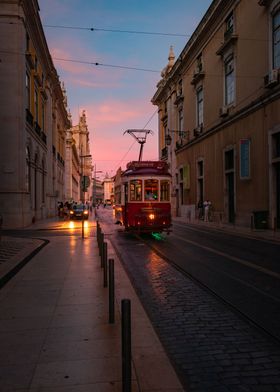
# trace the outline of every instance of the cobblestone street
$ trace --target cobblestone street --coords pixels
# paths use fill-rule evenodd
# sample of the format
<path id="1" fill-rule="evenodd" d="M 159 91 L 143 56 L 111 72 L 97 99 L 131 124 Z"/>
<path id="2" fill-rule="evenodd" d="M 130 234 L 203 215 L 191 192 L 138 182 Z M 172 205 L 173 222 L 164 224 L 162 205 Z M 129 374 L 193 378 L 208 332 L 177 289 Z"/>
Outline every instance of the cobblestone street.
<path id="1" fill-rule="evenodd" d="M 240 316 L 206 290 L 174 268 L 144 246 L 138 246 L 135 253 L 135 243 L 128 244 L 116 239 L 118 248 L 122 255 L 122 260 L 139 296 L 169 355 L 187 391 L 198 392 L 203 392 L 274 391 L 280 391 L 280 349 L 279 344 Z"/>

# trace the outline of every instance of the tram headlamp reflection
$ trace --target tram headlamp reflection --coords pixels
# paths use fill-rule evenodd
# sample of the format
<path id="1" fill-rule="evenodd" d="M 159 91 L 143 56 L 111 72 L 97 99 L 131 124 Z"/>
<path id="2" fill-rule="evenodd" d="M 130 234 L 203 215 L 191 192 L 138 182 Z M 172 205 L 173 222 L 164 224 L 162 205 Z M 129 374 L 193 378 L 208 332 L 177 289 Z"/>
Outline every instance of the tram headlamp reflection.
<path id="1" fill-rule="evenodd" d="M 153 213 L 149 214 L 149 218 L 150 220 L 154 220 L 155 218 L 155 214 L 151 214 Z"/>

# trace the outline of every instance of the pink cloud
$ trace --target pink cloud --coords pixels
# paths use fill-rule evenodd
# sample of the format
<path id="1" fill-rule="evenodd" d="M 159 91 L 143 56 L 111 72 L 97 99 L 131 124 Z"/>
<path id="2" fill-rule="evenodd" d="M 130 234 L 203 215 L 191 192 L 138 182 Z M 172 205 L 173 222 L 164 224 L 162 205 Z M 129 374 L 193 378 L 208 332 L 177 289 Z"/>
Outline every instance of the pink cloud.
<path id="1" fill-rule="evenodd" d="M 128 101 L 122 100 L 111 100 L 103 102 L 88 104 L 83 107 L 86 112 L 88 128 L 90 133 L 90 139 L 91 153 L 93 157 L 93 163 L 96 164 L 98 170 L 107 171 L 113 175 L 119 166 L 125 168 L 127 162 L 131 160 L 138 160 L 140 145 L 128 134 L 123 133 L 128 129 L 142 129 L 148 120 L 156 109 L 151 103 L 145 101 L 133 100 Z M 157 115 L 156 113 L 152 121 L 146 128 L 154 131 L 153 135 L 148 135 L 144 150 L 143 159 L 150 159 L 148 160 L 158 159 L 157 134 Z"/>

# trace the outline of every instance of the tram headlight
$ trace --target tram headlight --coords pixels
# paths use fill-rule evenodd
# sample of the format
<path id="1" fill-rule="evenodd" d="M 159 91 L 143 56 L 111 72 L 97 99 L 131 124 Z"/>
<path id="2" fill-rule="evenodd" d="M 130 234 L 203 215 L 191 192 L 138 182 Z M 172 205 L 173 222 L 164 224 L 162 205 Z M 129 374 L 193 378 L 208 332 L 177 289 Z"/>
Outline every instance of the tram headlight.
<path id="1" fill-rule="evenodd" d="M 148 216 L 150 220 L 154 220 L 155 218 L 155 214 L 151 213 L 152 214 L 148 214 L 150 215 Z"/>

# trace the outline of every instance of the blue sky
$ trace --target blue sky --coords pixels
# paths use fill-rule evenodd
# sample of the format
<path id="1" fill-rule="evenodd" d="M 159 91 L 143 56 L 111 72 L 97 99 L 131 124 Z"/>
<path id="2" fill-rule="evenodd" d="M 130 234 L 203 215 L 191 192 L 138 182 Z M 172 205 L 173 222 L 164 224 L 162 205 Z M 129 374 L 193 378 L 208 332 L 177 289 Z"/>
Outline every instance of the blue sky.
<path id="1" fill-rule="evenodd" d="M 61 80 L 64 81 L 67 92 L 68 102 L 74 125 L 78 122 L 79 111 L 86 110 L 90 134 L 91 151 L 96 168 L 113 175 L 120 165 L 123 169 L 128 161 L 138 159 L 139 146 L 130 135 L 122 133 L 127 129 L 142 129 L 157 109 L 150 101 L 156 90 L 156 85 L 160 79 L 160 72 L 166 66 L 170 45 L 172 45 L 177 59 L 186 42 L 209 7 L 211 0 L 180 0 L 176 2 L 165 0 L 52 0 L 39 0 L 40 14 L 50 52 Z M 154 136 L 149 135 L 145 146 L 143 159 L 158 159 L 157 113 L 145 128 L 154 130 Z M 180 36 L 138 34 L 103 31 L 91 31 L 86 28 L 146 32 L 159 32 L 186 35 Z M 154 70 L 159 72 L 148 72 L 112 67 L 119 66 Z M 97 66 L 81 63 L 84 62 L 101 63 L 109 66 Z M 68 26 L 73 28 L 63 28 L 47 27 L 47 25 L 56 26 Z"/>

